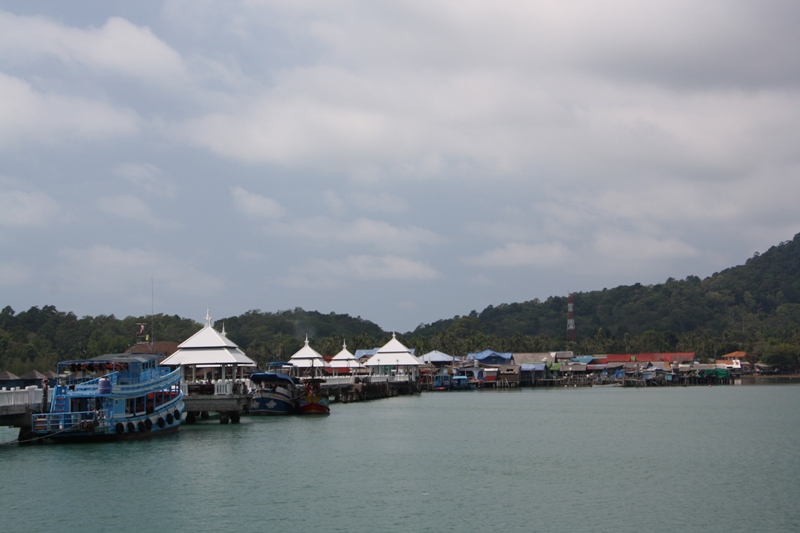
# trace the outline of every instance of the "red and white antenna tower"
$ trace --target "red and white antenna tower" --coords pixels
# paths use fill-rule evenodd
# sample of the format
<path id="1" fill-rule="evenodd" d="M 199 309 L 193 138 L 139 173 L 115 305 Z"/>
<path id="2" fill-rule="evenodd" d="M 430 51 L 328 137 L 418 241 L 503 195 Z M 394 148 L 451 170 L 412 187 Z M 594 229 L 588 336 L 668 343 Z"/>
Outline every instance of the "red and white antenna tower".
<path id="1" fill-rule="evenodd" d="M 567 342 L 575 342 L 575 323 L 573 311 L 573 297 L 572 293 L 568 293 L 568 305 L 567 328 Z"/>

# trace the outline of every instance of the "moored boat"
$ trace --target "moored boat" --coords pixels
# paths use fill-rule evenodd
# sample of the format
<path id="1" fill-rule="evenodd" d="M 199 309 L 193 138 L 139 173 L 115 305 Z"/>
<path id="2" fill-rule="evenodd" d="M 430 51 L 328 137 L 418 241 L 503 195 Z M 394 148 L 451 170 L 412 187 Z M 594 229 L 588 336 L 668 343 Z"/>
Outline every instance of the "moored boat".
<path id="1" fill-rule="evenodd" d="M 171 433 L 178 430 L 184 408 L 180 369 L 174 371 L 158 365 L 160 354 L 113 354 L 85 360 L 58 362 L 57 382 L 54 387 L 49 413 L 32 415 L 31 423 L 34 436 L 54 441 L 98 441 L 146 437 Z"/>
<path id="2" fill-rule="evenodd" d="M 298 389 L 299 379 L 287 375 L 273 372 L 256 372 L 251 375 L 249 379 L 256 387 L 253 392 L 249 412 L 253 415 L 289 415 L 295 412 L 296 403 L 295 399 Z"/>
<path id="3" fill-rule="evenodd" d="M 296 400 L 297 413 L 302 415 L 321 414 L 326 415 L 330 413 L 328 393 L 319 386 L 326 380 L 320 378 L 308 378 L 303 380 L 304 388 L 297 387 L 300 392 Z"/>

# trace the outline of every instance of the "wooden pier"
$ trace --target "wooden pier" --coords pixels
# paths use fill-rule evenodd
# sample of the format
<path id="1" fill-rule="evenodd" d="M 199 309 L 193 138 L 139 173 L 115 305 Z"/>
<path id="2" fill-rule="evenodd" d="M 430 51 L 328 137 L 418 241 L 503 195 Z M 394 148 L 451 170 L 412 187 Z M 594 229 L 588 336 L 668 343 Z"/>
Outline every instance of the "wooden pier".
<path id="1" fill-rule="evenodd" d="M 322 388 L 327 391 L 331 402 L 349 403 L 363 401 L 367 401 L 404 395 L 418 394 L 423 390 L 419 381 L 404 379 L 408 376 L 344 376 L 328 378 Z"/>

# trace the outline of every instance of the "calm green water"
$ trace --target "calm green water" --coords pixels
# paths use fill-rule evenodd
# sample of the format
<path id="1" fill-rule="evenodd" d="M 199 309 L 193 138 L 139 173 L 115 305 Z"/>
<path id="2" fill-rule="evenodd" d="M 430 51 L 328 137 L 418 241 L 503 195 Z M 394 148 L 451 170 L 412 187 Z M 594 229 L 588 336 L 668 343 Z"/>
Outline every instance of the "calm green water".
<path id="1" fill-rule="evenodd" d="M 181 427 L 180 434 L 148 441 L 89 445 L 0 446 L 0 531 L 233 531 L 393 532 L 398 531 L 800 531 L 800 387 L 777 385 L 701 387 L 644 390 L 611 388 L 434 393 L 355 404 L 333 404 L 331 416 L 323 418 L 245 418 L 240 425 L 201 424 Z M 4 442 L 17 436 L 15 430 L 1 430 Z"/>

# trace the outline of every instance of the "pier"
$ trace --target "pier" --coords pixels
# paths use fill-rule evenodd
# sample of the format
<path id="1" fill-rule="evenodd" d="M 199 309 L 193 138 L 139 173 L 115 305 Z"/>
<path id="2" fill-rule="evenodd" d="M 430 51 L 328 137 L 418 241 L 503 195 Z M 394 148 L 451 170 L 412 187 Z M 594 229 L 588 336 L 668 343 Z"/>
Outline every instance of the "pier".
<path id="1" fill-rule="evenodd" d="M 43 412 L 47 410 L 47 389 L 30 386 L 23 389 L 0 390 L 0 422 L 3 426 L 16 427 L 20 428 L 19 440 L 24 440 L 30 431 L 32 414 Z"/>

